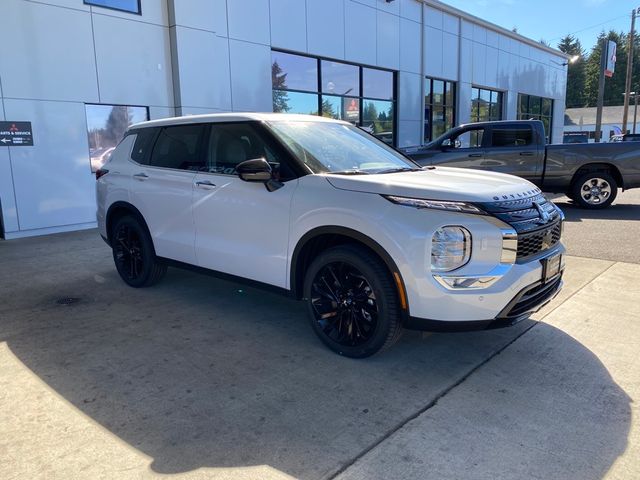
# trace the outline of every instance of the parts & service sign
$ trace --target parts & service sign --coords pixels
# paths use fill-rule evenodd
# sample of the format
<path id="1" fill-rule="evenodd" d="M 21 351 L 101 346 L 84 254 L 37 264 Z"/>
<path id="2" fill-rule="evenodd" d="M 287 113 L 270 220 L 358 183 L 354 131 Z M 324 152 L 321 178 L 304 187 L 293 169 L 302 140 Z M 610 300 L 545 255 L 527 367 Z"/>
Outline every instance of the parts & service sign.
<path id="1" fill-rule="evenodd" d="M 33 146 L 33 136 L 31 122 L 21 121 L 0 121 L 0 146 Z"/>

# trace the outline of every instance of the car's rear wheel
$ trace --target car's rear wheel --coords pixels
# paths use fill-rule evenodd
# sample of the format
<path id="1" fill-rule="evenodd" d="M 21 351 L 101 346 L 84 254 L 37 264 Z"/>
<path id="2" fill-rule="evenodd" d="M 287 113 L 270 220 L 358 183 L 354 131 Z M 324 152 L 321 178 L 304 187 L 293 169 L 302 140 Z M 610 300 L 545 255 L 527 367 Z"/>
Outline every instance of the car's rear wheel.
<path id="1" fill-rule="evenodd" d="M 617 182 L 609 172 L 595 172 L 588 172 L 579 176 L 574 180 L 570 196 L 579 207 L 587 209 L 600 209 L 608 207 L 616 199 L 618 188 Z"/>
<path id="2" fill-rule="evenodd" d="M 117 220 L 112 231 L 111 240 L 114 261 L 118 272 L 122 279 L 129 285 L 137 288 L 150 286 L 156 283 L 163 277 L 167 270 L 166 264 L 160 263 L 156 257 L 151 239 L 147 231 L 135 217 L 125 216 Z"/>
<path id="3" fill-rule="evenodd" d="M 305 275 L 304 293 L 313 330 L 326 345 L 338 354 L 354 358 L 364 358 L 388 348 L 398 340 L 402 330 L 396 290 L 386 267 L 381 260 L 364 249 L 357 246 L 346 245 L 332 248 L 322 253 L 312 262 Z"/>

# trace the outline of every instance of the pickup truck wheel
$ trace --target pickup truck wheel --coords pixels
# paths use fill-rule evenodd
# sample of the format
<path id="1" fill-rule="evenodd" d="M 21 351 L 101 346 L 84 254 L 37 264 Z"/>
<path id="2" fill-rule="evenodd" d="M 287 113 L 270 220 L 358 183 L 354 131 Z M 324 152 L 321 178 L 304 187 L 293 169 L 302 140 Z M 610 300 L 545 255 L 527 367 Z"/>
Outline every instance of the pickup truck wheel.
<path id="1" fill-rule="evenodd" d="M 151 239 L 145 228 L 133 216 L 124 216 L 117 221 L 114 227 L 111 240 L 114 261 L 118 272 L 122 279 L 130 286 L 137 288 L 150 286 L 156 283 L 163 277 L 168 267 L 157 260 Z"/>
<path id="2" fill-rule="evenodd" d="M 576 178 L 573 183 L 570 197 L 582 208 L 589 209 L 600 209 L 608 207 L 614 200 L 617 195 L 618 186 L 614 178 L 608 172 L 588 172 Z"/>
<path id="3" fill-rule="evenodd" d="M 402 331 L 396 290 L 386 267 L 379 259 L 362 248 L 347 245 L 332 248 L 322 253 L 312 262 L 305 275 L 304 293 L 313 330 L 326 345 L 338 354 L 353 358 L 364 358 L 387 349 L 397 341 Z"/>

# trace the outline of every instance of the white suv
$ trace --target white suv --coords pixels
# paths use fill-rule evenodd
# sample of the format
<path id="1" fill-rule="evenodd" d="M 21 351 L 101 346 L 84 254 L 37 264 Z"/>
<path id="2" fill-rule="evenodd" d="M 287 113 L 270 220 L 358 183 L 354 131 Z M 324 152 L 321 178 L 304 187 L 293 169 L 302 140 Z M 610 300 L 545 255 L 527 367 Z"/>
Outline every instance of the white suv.
<path id="1" fill-rule="evenodd" d="M 251 113 L 193 116 L 151 121 L 132 126 L 105 166 L 97 172 L 98 224 L 102 236 L 112 248 L 116 267 L 123 280 L 134 288 L 152 285 L 164 275 L 168 266 L 190 267 L 277 290 L 306 301 L 313 329 L 324 343 L 339 354 L 363 358 L 394 344 L 403 328 L 442 331 L 481 329 L 510 325 L 525 318 L 553 298 L 562 286 L 562 212 L 528 181 L 509 175 L 443 167 L 421 167 L 373 136 L 347 123 L 314 116 Z"/>

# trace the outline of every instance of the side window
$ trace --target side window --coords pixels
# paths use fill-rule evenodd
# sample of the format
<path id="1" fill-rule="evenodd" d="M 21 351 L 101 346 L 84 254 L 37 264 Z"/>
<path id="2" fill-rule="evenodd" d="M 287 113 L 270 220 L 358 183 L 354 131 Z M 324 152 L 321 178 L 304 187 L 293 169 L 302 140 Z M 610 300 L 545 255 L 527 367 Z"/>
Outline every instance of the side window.
<path id="1" fill-rule="evenodd" d="M 149 164 L 151 166 L 183 170 L 198 171 L 202 171 L 205 167 L 205 159 L 201 147 L 206 127 L 202 124 L 192 124 L 166 127 L 161 130 L 153 148 Z"/>
<path id="2" fill-rule="evenodd" d="M 484 133 L 484 128 L 474 128 L 460 133 L 459 135 L 450 139 L 451 145 L 456 148 L 474 148 L 481 147 L 483 139 Z"/>
<path id="3" fill-rule="evenodd" d="M 531 145 L 533 142 L 533 133 L 531 128 L 523 127 L 518 128 L 493 128 L 491 135 L 491 147 L 514 147 Z"/>
<path id="4" fill-rule="evenodd" d="M 131 159 L 138 163 L 143 164 L 148 163 L 149 155 L 153 140 L 157 134 L 158 128 L 144 128 L 142 129 L 134 130 L 135 138 L 135 142 L 131 154 Z"/>
<path id="5" fill-rule="evenodd" d="M 209 140 L 206 171 L 213 173 L 229 175 L 237 175 L 236 168 L 239 163 L 248 160 L 260 158 L 265 158 L 279 179 L 285 181 L 296 177 L 286 162 L 277 146 L 253 125 L 249 123 L 219 123 L 211 125 L 211 132 Z"/>

